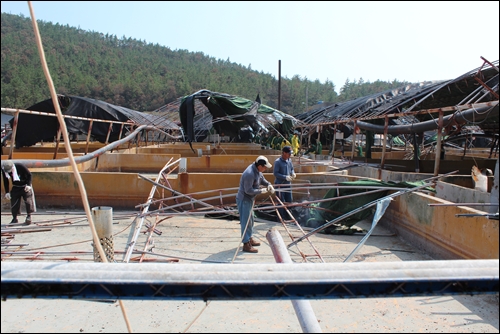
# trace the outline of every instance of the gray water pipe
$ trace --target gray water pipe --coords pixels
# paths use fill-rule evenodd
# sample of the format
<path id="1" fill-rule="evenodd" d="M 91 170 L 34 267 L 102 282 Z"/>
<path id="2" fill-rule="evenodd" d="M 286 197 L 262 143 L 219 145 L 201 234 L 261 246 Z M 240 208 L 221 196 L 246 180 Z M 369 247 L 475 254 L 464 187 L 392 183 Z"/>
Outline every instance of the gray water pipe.
<path id="1" fill-rule="evenodd" d="M 496 113 L 498 118 L 498 101 L 488 102 L 487 104 L 477 108 L 468 109 L 463 111 L 458 111 L 450 115 L 443 117 L 443 127 L 446 127 L 448 122 L 453 121 L 459 124 L 462 124 L 473 121 L 479 121 L 489 117 L 492 114 Z M 427 131 L 436 130 L 438 127 L 438 123 L 436 119 L 408 125 L 392 125 L 387 127 L 387 134 L 404 134 L 419 133 Z M 359 128 L 365 130 L 380 134 L 384 132 L 384 125 L 377 125 L 357 120 L 356 124 Z M 492 110 L 496 108 L 496 111 Z"/>

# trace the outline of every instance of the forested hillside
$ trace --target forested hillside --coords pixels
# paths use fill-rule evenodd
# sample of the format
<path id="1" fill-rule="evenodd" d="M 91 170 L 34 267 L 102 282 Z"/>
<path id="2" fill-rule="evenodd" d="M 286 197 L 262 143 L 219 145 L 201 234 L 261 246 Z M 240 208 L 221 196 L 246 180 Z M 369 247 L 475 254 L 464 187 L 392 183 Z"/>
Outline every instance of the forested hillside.
<path id="1" fill-rule="evenodd" d="M 226 60 L 216 59 L 200 52 L 190 52 L 186 50 L 172 50 L 167 47 L 130 38 L 90 31 L 39 20 L 38 24 L 47 62 L 57 93 L 87 97 L 140 111 L 152 111 L 181 97 L 203 89 L 254 99 L 259 93 L 263 103 L 275 108 L 278 106 L 278 78 Z M 26 108 L 40 101 L 50 98 L 47 82 L 44 76 L 34 36 L 30 17 L 1 13 L 1 106 L 8 108 Z M 317 101 L 340 102 L 382 91 L 390 88 L 402 86 L 406 82 L 381 82 L 346 81 L 338 96 L 332 82 L 311 81 L 296 76 L 281 79 L 281 110 L 293 115 L 305 112 L 306 90 L 308 105 L 313 106 Z"/>

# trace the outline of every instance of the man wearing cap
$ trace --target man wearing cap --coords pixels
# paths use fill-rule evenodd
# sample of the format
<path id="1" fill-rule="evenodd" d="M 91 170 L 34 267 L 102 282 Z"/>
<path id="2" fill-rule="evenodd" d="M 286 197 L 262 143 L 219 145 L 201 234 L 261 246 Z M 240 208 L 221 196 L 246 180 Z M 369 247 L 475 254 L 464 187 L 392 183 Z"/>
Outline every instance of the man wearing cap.
<path id="1" fill-rule="evenodd" d="M 244 252 L 256 253 L 259 251 L 252 246 L 259 246 L 260 242 L 256 240 L 252 237 L 254 224 L 253 209 L 255 197 L 260 194 L 274 193 L 274 188 L 271 183 L 264 178 L 263 172 L 272 167 L 268 160 L 265 156 L 259 156 L 253 163 L 249 165 L 241 175 L 239 187 L 236 197 L 236 201 L 240 218 L 240 226 Z"/>
<path id="2" fill-rule="evenodd" d="M 20 163 L 14 163 L 10 160 L 2 161 L 2 175 L 5 193 L 5 198 L 11 201 L 11 211 L 13 218 L 10 224 L 18 223 L 17 217 L 21 212 L 21 199 L 23 199 L 26 207 L 27 215 L 24 225 L 28 225 L 31 224 L 31 213 L 35 211 L 35 207 L 32 186 L 32 175 L 27 167 Z M 9 192 L 9 180 L 12 180 L 12 188 Z"/>
<path id="3" fill-rule="evenodd" d="M 273 174 L 275 177 L 274 185 L 275 183 L 277 190 L 277 195 L 283 203 L 291 203 L 293 199 L 291 191 L 291 181 L 296 178 L 296 176 L 292 162 L 290 158 L 292 154 L 292 150 L 291 146 L 283 146 L 282 153 L 281 157 L 277 158 L 274 165 Z M 289 219 L 288 215 L 285 215 L 285 208 L 280 208 L 279 210 L 281 217 L 285 219 Z"/>

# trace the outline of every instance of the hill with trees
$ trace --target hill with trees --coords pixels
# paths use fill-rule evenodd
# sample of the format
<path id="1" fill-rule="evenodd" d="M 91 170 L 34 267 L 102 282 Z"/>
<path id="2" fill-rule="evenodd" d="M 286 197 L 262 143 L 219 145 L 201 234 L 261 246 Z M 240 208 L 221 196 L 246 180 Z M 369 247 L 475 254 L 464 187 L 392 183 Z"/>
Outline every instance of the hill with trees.
<path id="1" fill-rule="evenodd" d="M 116 36 L 38 20 L 38 24 L 46 59 L 57 93 L 91 98 L 140 111 L 152 111 L 181 97 L 192 94 L 203 89 L 254 99 L 259 93 L 263 103 L 274 108 L 278 108 L 278 79 L 273 76 L 227 60 L 217 59 L 201 52 L 191 52 L 187 50 L 172 50 L 167 47 L 130 38 Z M 26 108 L 50 97 L 48 86 L 42 69 L 30 17 L 1 13 L 1 106 L 8 108 Z M 297 76 L 281 78 L 281 110 L 292 115 L 300 114 L 307 110 L 305 105 L 307 93 L 308 109 L 319 101 L 332 103 L 345 101 L 401 86 L 407 82 L 364 82 L 361 78 L 352 82 L 348 80 L 337 95 L 333 82 L 322 83 L 318 80 L 313 81 Z"/>

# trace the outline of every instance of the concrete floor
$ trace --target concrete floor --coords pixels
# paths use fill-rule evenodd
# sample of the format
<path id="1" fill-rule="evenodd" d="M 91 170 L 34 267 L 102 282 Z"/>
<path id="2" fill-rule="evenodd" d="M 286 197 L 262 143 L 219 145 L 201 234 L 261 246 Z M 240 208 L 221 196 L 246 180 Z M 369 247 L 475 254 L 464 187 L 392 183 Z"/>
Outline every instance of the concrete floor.
<path id="1" fill-rule="evenodd" d="M 458 296 L 426 296 L 405 298 L 327 299 L 309 301 L 323 332 L 392 332 L 499 333 L 499 312 L 498 295 Z M 209 333 L 217 332 L 272 333 L 294 333 L 303 332 L 291 301 L 276 300 L 248 301 L 157 300 L 124 300 L 126 315 L 133 332 L 155 333 L 176 332 Z M 164 256 L 147 255 L 146 260 L 168 261 L 175 258 L 180 263 L 233 262 L 238 263 L 275 263 L 274 258 L 265 235 L 273 226 L 278 228 L 286 244 L 291 241 L 283 225 L 271 222 L 257 222 L 254 235 L 262 242 L 258 254 L 242 253 L 240 247 L 240 229 L 238 221 L 182 216 L 175 216 L 162 221 L 157 227 L 161 235 L 153 234 L 154 246 L 145 246 L 146 234 L 140 233 L 135 249 L 150 251 Z M 1 333 L 81 332 L 124 333 L 128 332 L 123 313 L 117 301 L 104 302 L 60 299 L 6 299 L 1 306 Z M 2 210 L 2 261 L 33 261 L 36 255 L 29 253 L 9 255 L 4 252 L 16 250 L 37 250 L 36 260 L 59 261 L 93 261 L 91 233 L 84 212 L 39 210 L 34 216 L 34 225 L 18 228 L 22 233 L 12 233 L 11 246 L 5 247 L 4 241 L 9 238 L 4 229 L 11 217 L 9 213 Z M 372 235 L 351 262 L 420 261 L 432 260 L 429 256 L 421 253 L 381 226 L 377 226 Z M 342 262 L 354 249 L 364 235 L 335 235 L 315 234 L 309 238 L 326 262 Z M 113 239 L 116 262 L 123 262 L 123 252 L 133 232 L 134 213 L 115 211 L 113 215 Z M 289 248 L 293 262 L 302 262 L 298 247 Z M 314 254 L 307 241 L 298 244 L 302 253 Z M 370 220 L 359 222 L 357 226 L 368 230 L 371 224 Z M 295 237 L 301 236 L 300 230 L 290 226 L 290 230 Z M 133 254 L 131 259 L 136 259 L 140 254 Z M 310 258 L 315 262 L 319 262 L 318 258 Z"/>

